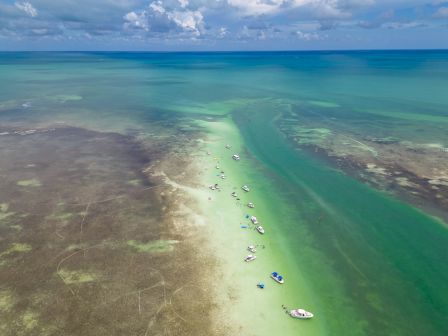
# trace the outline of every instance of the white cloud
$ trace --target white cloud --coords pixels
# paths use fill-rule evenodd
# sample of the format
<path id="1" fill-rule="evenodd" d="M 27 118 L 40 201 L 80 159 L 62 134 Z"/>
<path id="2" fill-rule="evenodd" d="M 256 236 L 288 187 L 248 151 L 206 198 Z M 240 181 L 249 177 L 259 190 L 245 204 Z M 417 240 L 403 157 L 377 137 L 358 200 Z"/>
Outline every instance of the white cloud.
<path id="1" fill-rule="evenodd" d="M 197 35 L 200 35 L 200 31 L 203 25 L 203 14 L 199 11 L 191 11 L 175 11 L 167 13 L 169 19 L 173 21 L 180 27 L 185 30 L 193 32 Z"/>
<path id="2" fill-rule="evenodd" d="M 227 0 L 228 4 L 238 9 L 242 15 L 257 16 L 274 14 L 297 8 L 307 8 L 316 18 L 334 18 L 343 19 L 351 16 L 352 12 L 353 11 L 362 7 L 370 6 L 375 4 L 375 0 Z"/>
<path id="3" fill-rule="evenodd" d="M 299 30 L 295 32 L 297 33 L 296 34 L 299 39 L 306 41 L 319 40 L 320 38 L 319 34 L 315 33 L 316 32 L 310 33 L 306 33 Z"/>
<path id="4" fill-rule="evenodd" d="M 225 27 L 221 27 L 219 30 L 218 35 L 220 38 L 224 38 L 229 32 L 227 28 Z"/>
<path id="5" fill-rule="evenodd" d="M 154 10 L 154 11 L 162 14 L 166 12 L 165 7 L 164 9 L 162 1 L 155 1 L 150 4 L 149 7 Z"/>
<path id="6" fill-rule="evenodd" d="M 145 11 L 141 12 L 143 13 L 128 12 L 124 17 L 125 23 L 125 28 L 136 28 L 146 30 L 148 30 L 148 22 Z"/>
<path id="7" fill-rule="evenodd" d="M 184 8 L 180 8 L 175 10 L 170 10 L 164 7 L 162 1 L 154 1 L 144 10 L 136 12 L 134 11 L 128 13 L 122 18 L 125 20 L 124 27 L 127 29 L 142 29 L 146 31 L 152 31 L 160 33 L 166 33 L 172 30 L 178 30 L 199 36 L 203 30 L 204 26 L 204 18 L 202 13 L 198 10 L 188 10 Z"/>
<path id="8" fill-rule="evenodd" d="M 27 2 L 20 2 L 22 3 L 16 2 L 15 5 L 18 9 L 24 12 L 31 17 L 35 17 L 38 15 L 38 11 L 33 7 L 31 3 Z"/>
<path id="9" fill-rule="evenodd" d="M 442 7 L 438 9 L 434 15 L 434 17 L 439 18 L 448 18 L 448 7 Z"/>
<path id="10" fill-rule="evenodd" d="M 182 8 L 184 8 L 188 6 L 189 4 L 189 0 L 178 0 L 178 1 L 180 4 Z"/>
<path id="11" fill-rule="evenodd" d="M 275 13 L 280 9 L 282 5 L 285 5 L 290 1 L 286 0 L 227 0 L 228 4 L 242 11 L 242 14 L 247 15 L 257 15 Z"/>

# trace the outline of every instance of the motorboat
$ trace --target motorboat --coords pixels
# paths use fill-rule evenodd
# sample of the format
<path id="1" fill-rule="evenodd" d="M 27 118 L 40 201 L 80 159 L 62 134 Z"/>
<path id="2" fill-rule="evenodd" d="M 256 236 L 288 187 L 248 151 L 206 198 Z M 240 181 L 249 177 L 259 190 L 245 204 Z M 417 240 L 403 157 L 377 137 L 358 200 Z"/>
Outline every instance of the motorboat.
<path id="1" fill-rule="evenodd" d="M 230 149 L 231 147 L 228 143 L 225 147 L 225 148 Z"/>
<path id="2" fill-rule="evenodd" d="M 256 247 L 252 245 L 248 246 L 247 250 L 250 252 L 255 253 L 256 251 Z"/>
<path id="3" fill-rule="evenodd" d="M 236 154 L 235 153 L 232 157 L 233 159 L 237 161 L 240 160 L 240 156 Z"/>
<path id="4" fill-rule="evenodd" d="M 276 272 L 272 272 L 274 273 L 271 273 L 271 278 L 275 280 L 277 283 L 282 284 L 284 283 L 284 280 L 282 276 Z"/>
<path id="5" fill-rule="evenodd" d="M 209 188 L 212 190 L 216 190 L 216 187 L 214 185 L 210 185 Z"/>
<path id="6" fill-rule="evenodd" d="M 291 310 L 289 314 L 290 314 L 290 316 L 295 318 L 302 319 L 309 319 L 313 317 L 314 315 L 314 314 L 303 309 L 294 309 L 296 310 Z"/>
<path id="7" fill-rule="evenodd" d="M 227 177 L 223 174 L 220 175 L 221 179 L 225 179 Z"/>
<path id="8" fill-rule="evenodd" d="M 265 232 L 264 228 L 261 226 L 257 226 L 256 229 L 260 234 L 264 234 Z"/>
<path id="9" fill-rule="evenodd" d="M 258 222 L 257 217 L 253 216 L 252 215 L 250 219 L 253 224 L 258 224 Z"/>
<path id="10" fill-rule="evenodd" d="M 231 195 L 233 197 L 237 197 L 237 196 L 236 192 L 232 192 Z"/>
<path id="11" fill-rule="evenodd" d="M 256 259 L 256 256 L 254 255 L 249 255 L 245 257 L 244 261 L 247 262 L 252 261 Z"/>
<path id="12" fill-rule="evenodd" d="M 251 203 L 251 202 L 246 205 L 250 208 L 254 208 L 254 203 Z"/>
<path id="13" fill-rule="evenodd" d="M 245 186 L 242 186 L 242 190 L 246 191 L 244 192 L 249 192 L 250 190 L 248 186 L 247 185 L 243 185 Z"/>

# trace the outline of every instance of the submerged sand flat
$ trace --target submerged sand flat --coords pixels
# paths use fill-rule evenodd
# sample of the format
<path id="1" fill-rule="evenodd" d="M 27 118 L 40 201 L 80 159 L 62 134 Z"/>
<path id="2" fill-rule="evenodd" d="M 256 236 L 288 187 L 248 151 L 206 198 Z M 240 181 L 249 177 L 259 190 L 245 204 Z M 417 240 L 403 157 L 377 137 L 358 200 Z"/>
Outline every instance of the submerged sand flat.
<path id="1" fill-rule="evenodd" d="M 190 227 L 188 235 L 174 226 L 173 213 L 182 214 L 183 221 L 188 221 L 188 214 L 179 211 L 175 203 L 180 204 L 181 194 L 172 194 L 171 187 L 160 180 L 142 172 L 148 166 L 155 162 L 163 162 L 163 157 L 143 146 L 132 138 L 113 133 L 102 133 L 79 128 L 63 127 L 49 132 L 24 135 L 13 134 L 2 137 L 0 144 L 0 204 L 0 332 L 1 336 L 32 335 L 165 335 L 210 335 L 213 302 L 204 275 L 213 268 L 213 263 L 202 248 L 196 248 L 200 235 L 192 235 L 194 228 Z M 175 160 L 175 155 L 165 168 L 167 172 Z"/>

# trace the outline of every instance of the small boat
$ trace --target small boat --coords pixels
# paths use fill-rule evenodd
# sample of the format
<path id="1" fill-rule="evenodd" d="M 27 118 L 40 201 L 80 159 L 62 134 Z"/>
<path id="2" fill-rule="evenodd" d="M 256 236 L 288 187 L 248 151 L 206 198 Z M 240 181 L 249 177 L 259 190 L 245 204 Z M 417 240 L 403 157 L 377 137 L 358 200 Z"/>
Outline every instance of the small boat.
<path id="1" fill-rule="evenodd" d="M 296 309 L 290 311 L 290 316 L 291 316 L 295 318 L 302 319 L 309 319 L 313 317 L 314 315 L 314 314 L 303 309 Z"/>
<path id="2" fill-rule="evenodd" d="M 256 229 L 260 234 L 264 234 L 265 232 L 264 228 L 261 226 L 257 226 Z"/>
<path id="3" fill-rule="evenodd" d="M 257 217 L 253 216 L 252 215 L 250 219 L 253 224 L 258 224 L 258 222 Z"/>
<path id="4" fill-rule="evenodd" d="M 248 186 L 247 185 L 243 185 L 245 186 L 242 186 L 242 188 L 245 192 L 249 192 L 250 190 Z"/>
<path id="5" fill-rule="evenodd" d="M 251 203 L 251 202 L 246 205 L 250 208 L 254 208 L 254 203 Z"/>
<path id="6" fill-rule="evenodd" d="M 265 286 L 263 282 L 262 284 L 261 282 L 257 284 L 257 287 L 261 289 L 264 289 Z"/>
<path id="7" fill-rule="evenodd" d="M 217 169 L 220 169 L 220 166 L 218 165 L 217 164 L 215 168 Z"/>
<path id="8" fill-rule="evenodd" d="M 251 245 L 249 246 L 248 246 L 247 250 L 250 252 L 255 253 L 256 251 L 256 250 L 255 246 Z"/>
<path id="9" fill-rule="evenodd" d="M 237 196 L 236 192 L 232 192 L 231 195 L 233 197 L 237 197 Z"/>
<path id="10" fill-rule="evenodd" d="M 221 179 L 225 179 L 226 178 L 224 174 L 222 174 L 220 175 Z"/>
<path id="11" fill-rule="evenodd" d="M 240 160 L 240 156 L 236 154 L 235 153 L 232 157 L 233 159 L 237 161 Z"/>
<path id="12" fill-rule="evenodd" d="M 230 149 L 231 147 L 231 146 L 227 144 L 225 147 L 225 148 Z"/>
<path id="13" fill-rule="evenodd" d="M 215 190 L 217 188 L 215 186 L 211 185 L 208 187 L 212 190 Z"/>
<path id="14" fill-rule="evenodd" d="M 252 261 L 256 259 L 256 256 L 254 255 L 247 255 L 249 256 L 245 257 L 244 261 L 247 262 Z"/>
<path id="15" fill-rule="evenodd" d="M 271 278 L 275 280 L 277 283 L 282 284 L 284 283 L 284 281 L 283 277 L 276 272 L 272 272 L 274 273 L 271 273 Z"/>

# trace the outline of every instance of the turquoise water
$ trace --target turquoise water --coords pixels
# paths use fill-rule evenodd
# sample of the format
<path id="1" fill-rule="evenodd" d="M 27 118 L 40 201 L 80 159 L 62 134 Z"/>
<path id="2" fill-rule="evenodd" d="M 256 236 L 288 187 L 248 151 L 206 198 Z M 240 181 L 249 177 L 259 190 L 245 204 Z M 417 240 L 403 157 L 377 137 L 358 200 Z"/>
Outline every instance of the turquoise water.
<path id="1" fill-rule="evenodd" d="M 239 128 L 253 162 L 269 180 L 273 208 L 280 203 L 285 220 L 277 224 L 288 260 L 299 265 L 318 302 L 320 316 L 316 323 L 325 323 L 329 335 L 447 335 L 448 328 L 448 230 L 443 224 L 416 209 L 350 178 L 320 161 L 294 149 L 278 128 L 279 123 L 287 124 L 289 120 L 280 120 L 288 109 L 315 122 L 331 120 L 335 128 L 375 137 L 392 137 L 407 141 L 448 145 L 448 52 L 318 52 L 308 53 L 141 54 L 135 53 L 0 53 L 0 78 L 3 84 L 0 93 L 0 123 L 26 124 L 58 122 L 131 134 L 162 131 L 168 128 L 182 129 L 188 123 L 212 117 L 230 116 Z"/>

